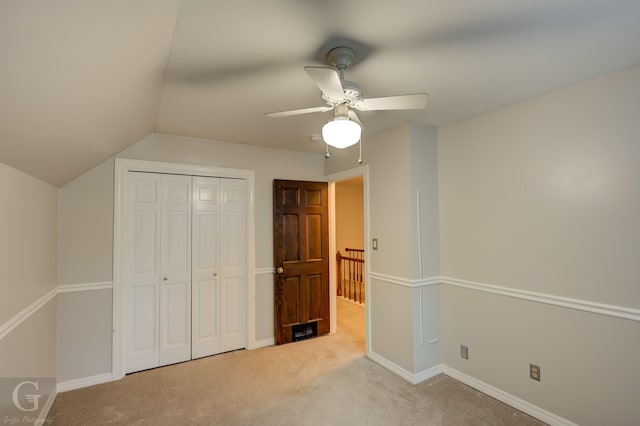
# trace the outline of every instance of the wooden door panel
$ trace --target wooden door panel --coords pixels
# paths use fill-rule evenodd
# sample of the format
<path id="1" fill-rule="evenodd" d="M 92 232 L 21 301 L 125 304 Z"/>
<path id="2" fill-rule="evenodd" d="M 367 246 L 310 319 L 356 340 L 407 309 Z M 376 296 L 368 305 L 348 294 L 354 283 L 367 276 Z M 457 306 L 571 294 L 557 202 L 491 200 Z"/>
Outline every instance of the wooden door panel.
<path id="1" fill-rule="evenodd" d="M 299 302 L 300 298 L 300 276 L 289 276 L 284 278 L 282 283 L 281 320 L 282 325 L 289 326 L 300 323 L 300 306 Z"/>
<path id="2" fill-rule="evenodd" d="M 308 214 L 306 217 L 307 221 L 306 225 L 307 229 L 306 247 L 307 261 L 322 260 L 323 256 L 322 237 L 323 233 L 322 220 L 322 214 Z"/>
<path id="3" fill-rule="evenodd" d="M 306 190 L 306 195 L 305 199 L 307 207 L 322 207 L 322 189 L 308 188 Z"/>
<path id="4" fill-rule="evenodd" d="M 329 333 L 328 229 L 328 184 L 319 182 L 288 181 L 274 180 L 274 260 L 276 268 L 275 293 L 276 344 L 288 343 L 293 340 L 293 325 L 317 322 L 318 335 Z"/>
<path id="5" fill-rule="evenodd" d="M 324 313 L 324 299 L 322 291 L 322 282 L 324 278 L 322 274 L 307 275 L 307 291 L 308 295 L 307 300 L 307 321 L 315 321 L 322 320 Z"/>
<path id="6" fill-rule="evenodd" d="M 282 218 L 282 229 L 284 240 L 284 252 L 282 262 L 297 262 L 301 260 L 299 247 L 300 233 L 299 214 L 285 214 Z"/>
<path id="7" fill-rule="evenodd" d="M 284 206 L 293 206 L 297 207 L 299 205 L 300 195 L 299 197 L 300 189 L 294 186 L 290 186 L 285 183 L 281 186 L 280 200 L 280 204 Z"/>

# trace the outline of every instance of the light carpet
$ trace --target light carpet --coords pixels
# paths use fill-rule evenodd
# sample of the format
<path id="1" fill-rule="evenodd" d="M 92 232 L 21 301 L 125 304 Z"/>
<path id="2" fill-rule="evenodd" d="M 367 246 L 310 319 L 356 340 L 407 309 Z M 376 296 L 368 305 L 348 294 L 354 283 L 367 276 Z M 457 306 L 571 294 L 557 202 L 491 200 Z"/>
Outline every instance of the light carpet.
<path id="1" fill-rule="evenodd" d="M 364 356 L 364 308 L 343 300 L 338 300 L 338 333 L 300 342 L 248 351 L 237 351 L 129 375 L 122 380 L 59 394 L 51 410 L 48 422 L 59 425 L 95 425 L 110 424 L 133 425 L 539 425 L 539 421 L 442 374 L 418 385 L 412 385 Z"/>

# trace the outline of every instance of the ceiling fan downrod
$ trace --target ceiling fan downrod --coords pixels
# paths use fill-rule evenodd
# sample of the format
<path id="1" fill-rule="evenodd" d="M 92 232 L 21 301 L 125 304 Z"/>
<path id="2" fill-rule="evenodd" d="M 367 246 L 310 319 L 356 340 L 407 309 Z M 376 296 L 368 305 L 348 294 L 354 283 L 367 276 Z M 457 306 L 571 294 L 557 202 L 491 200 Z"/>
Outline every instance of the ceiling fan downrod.
<path id="1" fill-rule="evenodd" d="M 344 80 L 344 71 L 352 64 L 353 64 L 356 58 L 356 54 L 354 50 L 349 47 L 342 46 L 340 47 L 336 47 L 330 50 L 326 55 L 328 63 L 333 66 L 339 71 L 340 75 L 340 80 Z"/>

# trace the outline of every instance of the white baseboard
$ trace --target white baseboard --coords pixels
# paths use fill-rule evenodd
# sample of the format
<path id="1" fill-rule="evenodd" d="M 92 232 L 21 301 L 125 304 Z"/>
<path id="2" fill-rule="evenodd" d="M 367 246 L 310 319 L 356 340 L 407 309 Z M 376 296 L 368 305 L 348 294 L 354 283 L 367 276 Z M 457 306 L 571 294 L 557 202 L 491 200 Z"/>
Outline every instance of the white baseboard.
<path id="1" fill-rule="evenodd" d="M 384 357 L 372 351 L 368 356 L 375 362 L 388 369 L 409 382 L 413 384 L 417 384 L 442 373 L 442 365 L 437 365 L 435 366 L 417 373 L 413 373 L 387 359 Z"/>
<path id="2" fill-rule="evenodd" d="M 443 373 L 477 390 L 502 402 L 510 406 L 534 417 L 552 426 L 577 426 L 577 424 L 532 404 L 506 392 L 463 373 L 446 365 L 443 365 Z"/>
<path id="3" fill-rule="evenodd" d="M 443 373 L 443 364 L 440 364 L 430 368 L 414 374 L 415 381 L 412 383 L 416 384 L 420 383 L 438 375 L 439 374 Z"/>
<path id="4" fill-rule="evenodd" d="M 370 352 L 369 358 L 411 383 L 416 384 L 420 383 L 437 375 L 443 373 L 473 388 L 510 406 L 542 421 L 553 426 L 578 426 L 578 425 L 566 419 L 532 404 L 493 386 L 467 375 L 444 364 L 441 364 L 422 371 L 418 373 L 413 373 L 374 352 Z"/>
<path id="5" fill-rule="evenodd" d="M 52 390 L 48 397 L 37 418 L 34 423 L 35 426 L 42 426 L 46 424 L 46 419 L 58 393 L 54 390 Z"/>
<path id="6" fill-rule="evenodd" d="M 256 349 L 269 346 L 273 346 L 275 343 L 275 338 L 265 338 L 267 339 L 257 340 L 259 341 L 254 341 L 253 346 L 249 349 Z"/>
<path id="7" fill-rule="evenodd" d="M 60 393 L 73 390 L 87 387 L 108 382 L 115 380 L 111 372 L 87 377 L 57 383 L 57 392 Z"/>

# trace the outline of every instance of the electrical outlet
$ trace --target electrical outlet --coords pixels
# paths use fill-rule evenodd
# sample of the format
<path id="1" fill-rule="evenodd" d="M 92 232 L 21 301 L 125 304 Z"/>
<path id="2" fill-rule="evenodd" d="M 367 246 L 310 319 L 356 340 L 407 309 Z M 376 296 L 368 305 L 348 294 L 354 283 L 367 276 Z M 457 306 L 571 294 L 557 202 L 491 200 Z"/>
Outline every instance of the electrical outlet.
<path id="1" fill-rule="evenodd" d="M 469 350 L 468 346 L 464 345 L 461 345 L 460 348 L 460 354 L 461 358 L 468 360 L 469 358 Z"/>
<path id="2" fill-rule="evenodd" d="M 539 366 L 532 364 L 530 364 L 530 378 L 534 380 L 539 381 L 541 380 L 541 369 Z"/>

